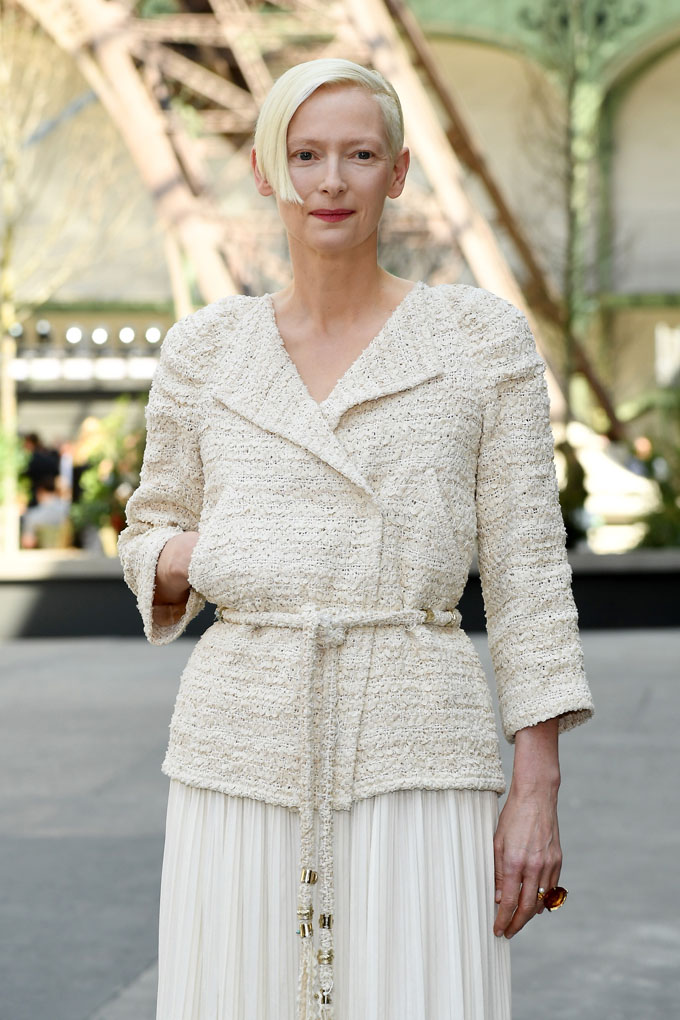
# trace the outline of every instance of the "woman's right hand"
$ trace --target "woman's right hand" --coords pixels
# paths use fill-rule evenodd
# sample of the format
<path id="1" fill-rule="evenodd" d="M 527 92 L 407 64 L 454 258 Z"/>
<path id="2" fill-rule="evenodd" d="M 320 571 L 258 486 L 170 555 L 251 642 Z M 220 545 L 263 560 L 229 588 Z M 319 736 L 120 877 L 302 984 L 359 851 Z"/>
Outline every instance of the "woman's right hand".
<path id="1" fill-rule="evenodd" d="M 173 536 L 163 547 L 157 561 L 155 589 L 153 604 L 153 621 L 161 626 L 172 625 L 180 620 L 184 612 L 190 589 L 188 578 L 188 571 L 192 553 L 199 536 L 198 532 L 186 531 Z"/>

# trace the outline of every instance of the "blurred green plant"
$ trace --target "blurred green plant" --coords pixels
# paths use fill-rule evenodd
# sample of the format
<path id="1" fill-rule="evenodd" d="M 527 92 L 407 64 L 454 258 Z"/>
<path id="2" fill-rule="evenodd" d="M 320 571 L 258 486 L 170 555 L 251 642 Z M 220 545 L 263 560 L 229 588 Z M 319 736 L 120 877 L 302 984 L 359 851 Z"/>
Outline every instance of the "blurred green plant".
<path id="1" fill-rule="evenodd" d="M 180 4 L 175 0 L 140 0 L 136 6 L 137 15 L 142 18 L 155 18 L 179 13 L 181 10 Z"/>
<path id="2" fill-rule="evenodd" d="M 24 447 L 19 436 L 15 434 L 8 435 L 6 431 L 0 430 L 0 478 L 5 478 L 6 474 L 13 471 L 17 481 L 17 493 L 26 503 L 30 497 L 30 481 L 23 473 L 28 465 L 29 459 L 29 453 Z"/>
<path id="3" fill-rule="evenodd" d="M 124 395 L 117 399 L 110 414 L 99 420 L 97 429 L 89 443 L 88 466 L 81 476 L 81 499 L 71 506 L 70 517 L 77 531 L 87 525 L 92 525 L 98 528 L 111 525 L 118 534 L 125 525 L 125 503 L 138 485 L 147 431 L 143 425 L 131 431 L 129 427 L 131 397 Z M 143 408 L 144 400 L 138 399 L 139 408 Z"/>
<path id="4" fill-rule="evenodd" d="M 654 389 L 646 392 L 627 404 L 622 410 L 622 420 L 630 422 L 651 414 L 656 424 L 648 430 L 648 434 L 640 436 L 630 445 L 630 459 L 628 465 L 630 469 L 654 482 L 658 492 L 658 506 L 652 511 L 639 517 L 636 521 L 645 525 L 645 532 L 637 547 L 655 548 L 680 545 L 680 385 Z"/>

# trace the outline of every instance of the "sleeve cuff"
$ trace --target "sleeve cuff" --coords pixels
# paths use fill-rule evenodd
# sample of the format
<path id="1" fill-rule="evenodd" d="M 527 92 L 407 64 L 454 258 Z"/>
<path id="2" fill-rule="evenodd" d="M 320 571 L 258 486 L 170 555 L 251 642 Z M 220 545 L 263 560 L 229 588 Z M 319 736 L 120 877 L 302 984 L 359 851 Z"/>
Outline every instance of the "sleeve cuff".
<path id="1" fill-rule="evenodd" d="M 504 710 L 501 705 L 501 713 L 505 738 L 510 744 L 514 744 L 516 731 L 534 725 L 552 718 L 559 717 L 558 732 L 562 733 L 586 722 L 592 717 L 594 712 L 592 699 L 589 690 L 578 694 L 574 691 L 570 694 L 562 693 L 553 698 L 543 696 L 532 705 L 527 705 L 521 712 Z"/>
<path id="2" fill-rule="evenodd" d="M 151 530 L 144 535 L 144 552 L 137 576 L 138 584 L 136 588 L 137 604 L 143 623 L 144 635 L 151 644 L 158 645 L 168 644 L 183 633 L 189 623 L 204 607 L 206 603 L 205 597 L 191 587 L 184 613 L 180 620 L 173 624 L 162 626 L 153 620 L 153 601 L 155 590 L 156 570 L 158 558 L 163 547 L 169 539 L 184 530 L 177 526 L 171 526 Z"/>

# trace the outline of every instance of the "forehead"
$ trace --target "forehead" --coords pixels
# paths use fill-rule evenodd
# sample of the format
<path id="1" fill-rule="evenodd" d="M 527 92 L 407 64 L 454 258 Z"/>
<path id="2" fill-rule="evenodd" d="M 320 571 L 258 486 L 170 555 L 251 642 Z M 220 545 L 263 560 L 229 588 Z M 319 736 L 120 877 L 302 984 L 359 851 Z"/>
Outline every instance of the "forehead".
<path id="1" fill-rule="evenodd" d="M 348 144 L 371 142 L 376 143 L 383 142 L 385 134 L 382 109 L 376 97 L 365 88 L 339 83 L 332 83 L 320 87 L 302 102 L 291 118 L 287 130 L 288 141 L 297 144 L 309 144 L 341 139 Z"/>
<path id="2" fill-rule="evenodd" d="M 320 137 L 313 137 L 306 135 L 289 134 L 288 139 L 289 145 L 300 146 L 304 145 L 314 147 L 322 146 L 334 141 L 346 146 L 363 145 L 370 145 L 377 147 L 383 144 L 385 140 L 382 136 L 368 132 L 362 134 L 355 137 L 346 137 L 331 128 L 327 133 Z"/>

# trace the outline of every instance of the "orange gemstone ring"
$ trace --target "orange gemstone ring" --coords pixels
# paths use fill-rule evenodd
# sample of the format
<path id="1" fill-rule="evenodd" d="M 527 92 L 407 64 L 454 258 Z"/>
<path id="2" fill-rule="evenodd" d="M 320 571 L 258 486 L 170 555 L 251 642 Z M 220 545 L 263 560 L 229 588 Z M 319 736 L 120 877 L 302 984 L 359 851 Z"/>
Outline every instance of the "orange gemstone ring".
<path id="1" fill-rule="evenodd" d="M 542 887 L 538 889 L 537 897 L 539 901 L 542 901 L 549 912 L 560 908 L 566 900 L 568 894 L 568 890 L 560 886 L 556 886 L 546 892 Z"/>

